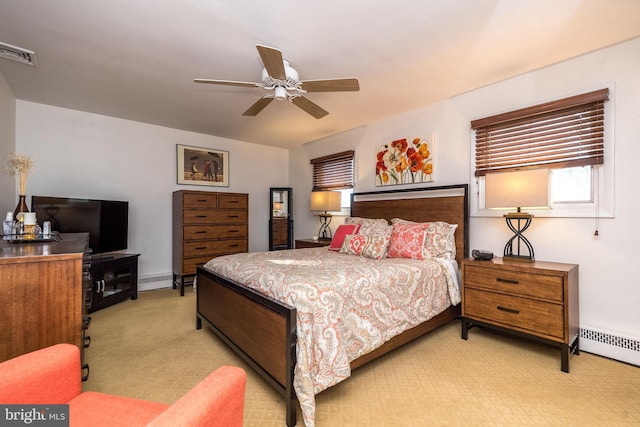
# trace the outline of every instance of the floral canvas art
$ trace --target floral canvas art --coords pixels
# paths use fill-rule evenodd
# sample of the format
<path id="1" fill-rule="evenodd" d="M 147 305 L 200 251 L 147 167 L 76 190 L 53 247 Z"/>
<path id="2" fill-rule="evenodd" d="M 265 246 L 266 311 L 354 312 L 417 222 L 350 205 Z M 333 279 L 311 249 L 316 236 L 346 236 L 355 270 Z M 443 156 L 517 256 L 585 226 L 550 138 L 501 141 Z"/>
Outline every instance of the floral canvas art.
<path id="1" fill-rule="evenodd" d="M 391 143 L 380 146 L 377 151 L 376 174 L 376 186 L 406 184 L 430 182 L 434 182 L 434 145 L 433 136 L 431 139 L 416 137 L 409 142 L 406 138 L 392 141 Z"/>

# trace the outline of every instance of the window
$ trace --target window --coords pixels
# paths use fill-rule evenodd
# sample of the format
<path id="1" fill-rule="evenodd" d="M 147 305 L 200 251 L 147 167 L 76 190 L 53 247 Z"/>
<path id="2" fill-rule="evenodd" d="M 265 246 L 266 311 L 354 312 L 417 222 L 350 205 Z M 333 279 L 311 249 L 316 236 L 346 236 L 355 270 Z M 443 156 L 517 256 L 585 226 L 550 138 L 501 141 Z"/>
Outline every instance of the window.
<path id="1" fill-rule="evenodd" d="M 518 110 L 477 120 L 471 122 L 471 128 L 475 130 L 476 137 L 475 148 L 475 175 L 478 179 L 482 190 L 485 175 L 496 172 L 546 168 L 552 169 L 551 184 L 551 204 L 566 207 L 572 204 L 584 206 L 596 203 L 598 194 L 595 184 L 598 182 L 599 166 L 604 164 L 605 118 L 605 103 L 609 97 L 609 88 L 591 92 Z M 479 204 L 483 205 L 483 195 L 479 195 Z"/>
<path id="2" fill-rule="evenodd" d="M 350 206 L 350 196 L 353 191 L 354 183 L 354 151 L 347 151 L 310 160 L 313 167 L 313 186 L 312 191 L 334 190 L 342 192 L 341 202 L 341 206 L 347 210 Z"/>
<path id="3" fill-rule="evenodd" d="M 552 203 L 590 203 L 594 202 L 593 179 L 593 168 L 590 166 L 577 167 L 558 169 L 554 169 L 551 180 L 551 191 L 550 198 Z"/>
<path id="4" fill-rule="evenodd" d="M 312 191 L 321 191 L 347 189 L 354 187 L 354 151 L 345 151 L 345 152 L 334 154 L 310 160 L 313 167 L 313 186 Z"/>

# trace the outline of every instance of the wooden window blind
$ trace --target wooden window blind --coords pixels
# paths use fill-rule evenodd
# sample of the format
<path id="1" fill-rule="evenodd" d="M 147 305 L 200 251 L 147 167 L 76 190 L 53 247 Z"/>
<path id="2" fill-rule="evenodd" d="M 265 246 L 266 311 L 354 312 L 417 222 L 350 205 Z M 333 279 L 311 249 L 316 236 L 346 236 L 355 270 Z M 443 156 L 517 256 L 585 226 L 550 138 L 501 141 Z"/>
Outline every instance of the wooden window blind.
<path id="1" fill-rule="evenodd" d="M 471 122 L 471 128 L 476 130 L 476 159 L 475 176 L 483 176 L 488 173 L 518 170 L 549 168 L 560 168 L 604 164 L 604 104 L 608 99 L 608 88 L 518 110 L 477 120 Z"/>
<path id="2" fill-rule="evenodd" d="M 312 191 L 319 191 L 345 189 L 354 188 L 354 151 L 346 151 L 310 160 L 313 167 L 313 187 Z"/>

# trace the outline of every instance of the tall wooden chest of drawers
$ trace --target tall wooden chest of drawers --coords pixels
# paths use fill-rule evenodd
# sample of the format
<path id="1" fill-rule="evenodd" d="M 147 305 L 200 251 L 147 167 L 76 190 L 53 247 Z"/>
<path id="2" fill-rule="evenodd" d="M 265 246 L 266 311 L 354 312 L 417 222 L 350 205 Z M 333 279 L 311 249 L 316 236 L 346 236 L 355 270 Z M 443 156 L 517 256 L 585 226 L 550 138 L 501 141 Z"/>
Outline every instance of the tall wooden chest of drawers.
<path id="1" fill-rule="evenodd" d="M 218 256 L 248 251 L 248 194 L 182 190 L 173 192 L 173 289 L 180 285 L 180 296 L 184 295 L 185 278 L 191 278 L 195 276 L 197 267 Z"/>
<path id="2" fill-rule="evenodd" d="M 569 356 L 571 352 L 579 354 L 578 265 L 538 261 L 530 263 L 504 261 L 501 257 L 488 261 L 465 259 L 462 263 L 462 339 L 468 339 L 468 329 L 475 324 L 494 328 L 541 341 L 561 348 L 561 370 L 569 373 Z"/>

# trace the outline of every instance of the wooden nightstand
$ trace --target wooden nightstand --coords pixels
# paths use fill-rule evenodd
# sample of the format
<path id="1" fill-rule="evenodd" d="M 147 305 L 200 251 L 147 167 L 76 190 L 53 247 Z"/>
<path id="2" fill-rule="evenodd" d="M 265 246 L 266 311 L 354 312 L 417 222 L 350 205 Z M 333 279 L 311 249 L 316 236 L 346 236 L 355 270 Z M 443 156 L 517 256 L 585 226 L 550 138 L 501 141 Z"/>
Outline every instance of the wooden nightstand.
<path id="1" fill-rule="evenodd" d="M 465 259 L 462 263 L 462 339 L 468 339 L 468 331 L 472 326 L 477 325 L 493 328 L 540 341 L 561 348 L 561 370 L 569 373 L 569 357 L 571 353 L 579 354 L 578 265 L 538 261 L 531 263 L 503 261 L 502 257 L 488 261 Z"/>
<path id="2" fill-rule="evenodd" d="M 314 240 L 314 239 L 309 238 L 307 239 L 295 239 L 295 249 L 308 248 L 312 248 L 329 246 L 331 242 L 331 239 L 318 239 Z"/>

